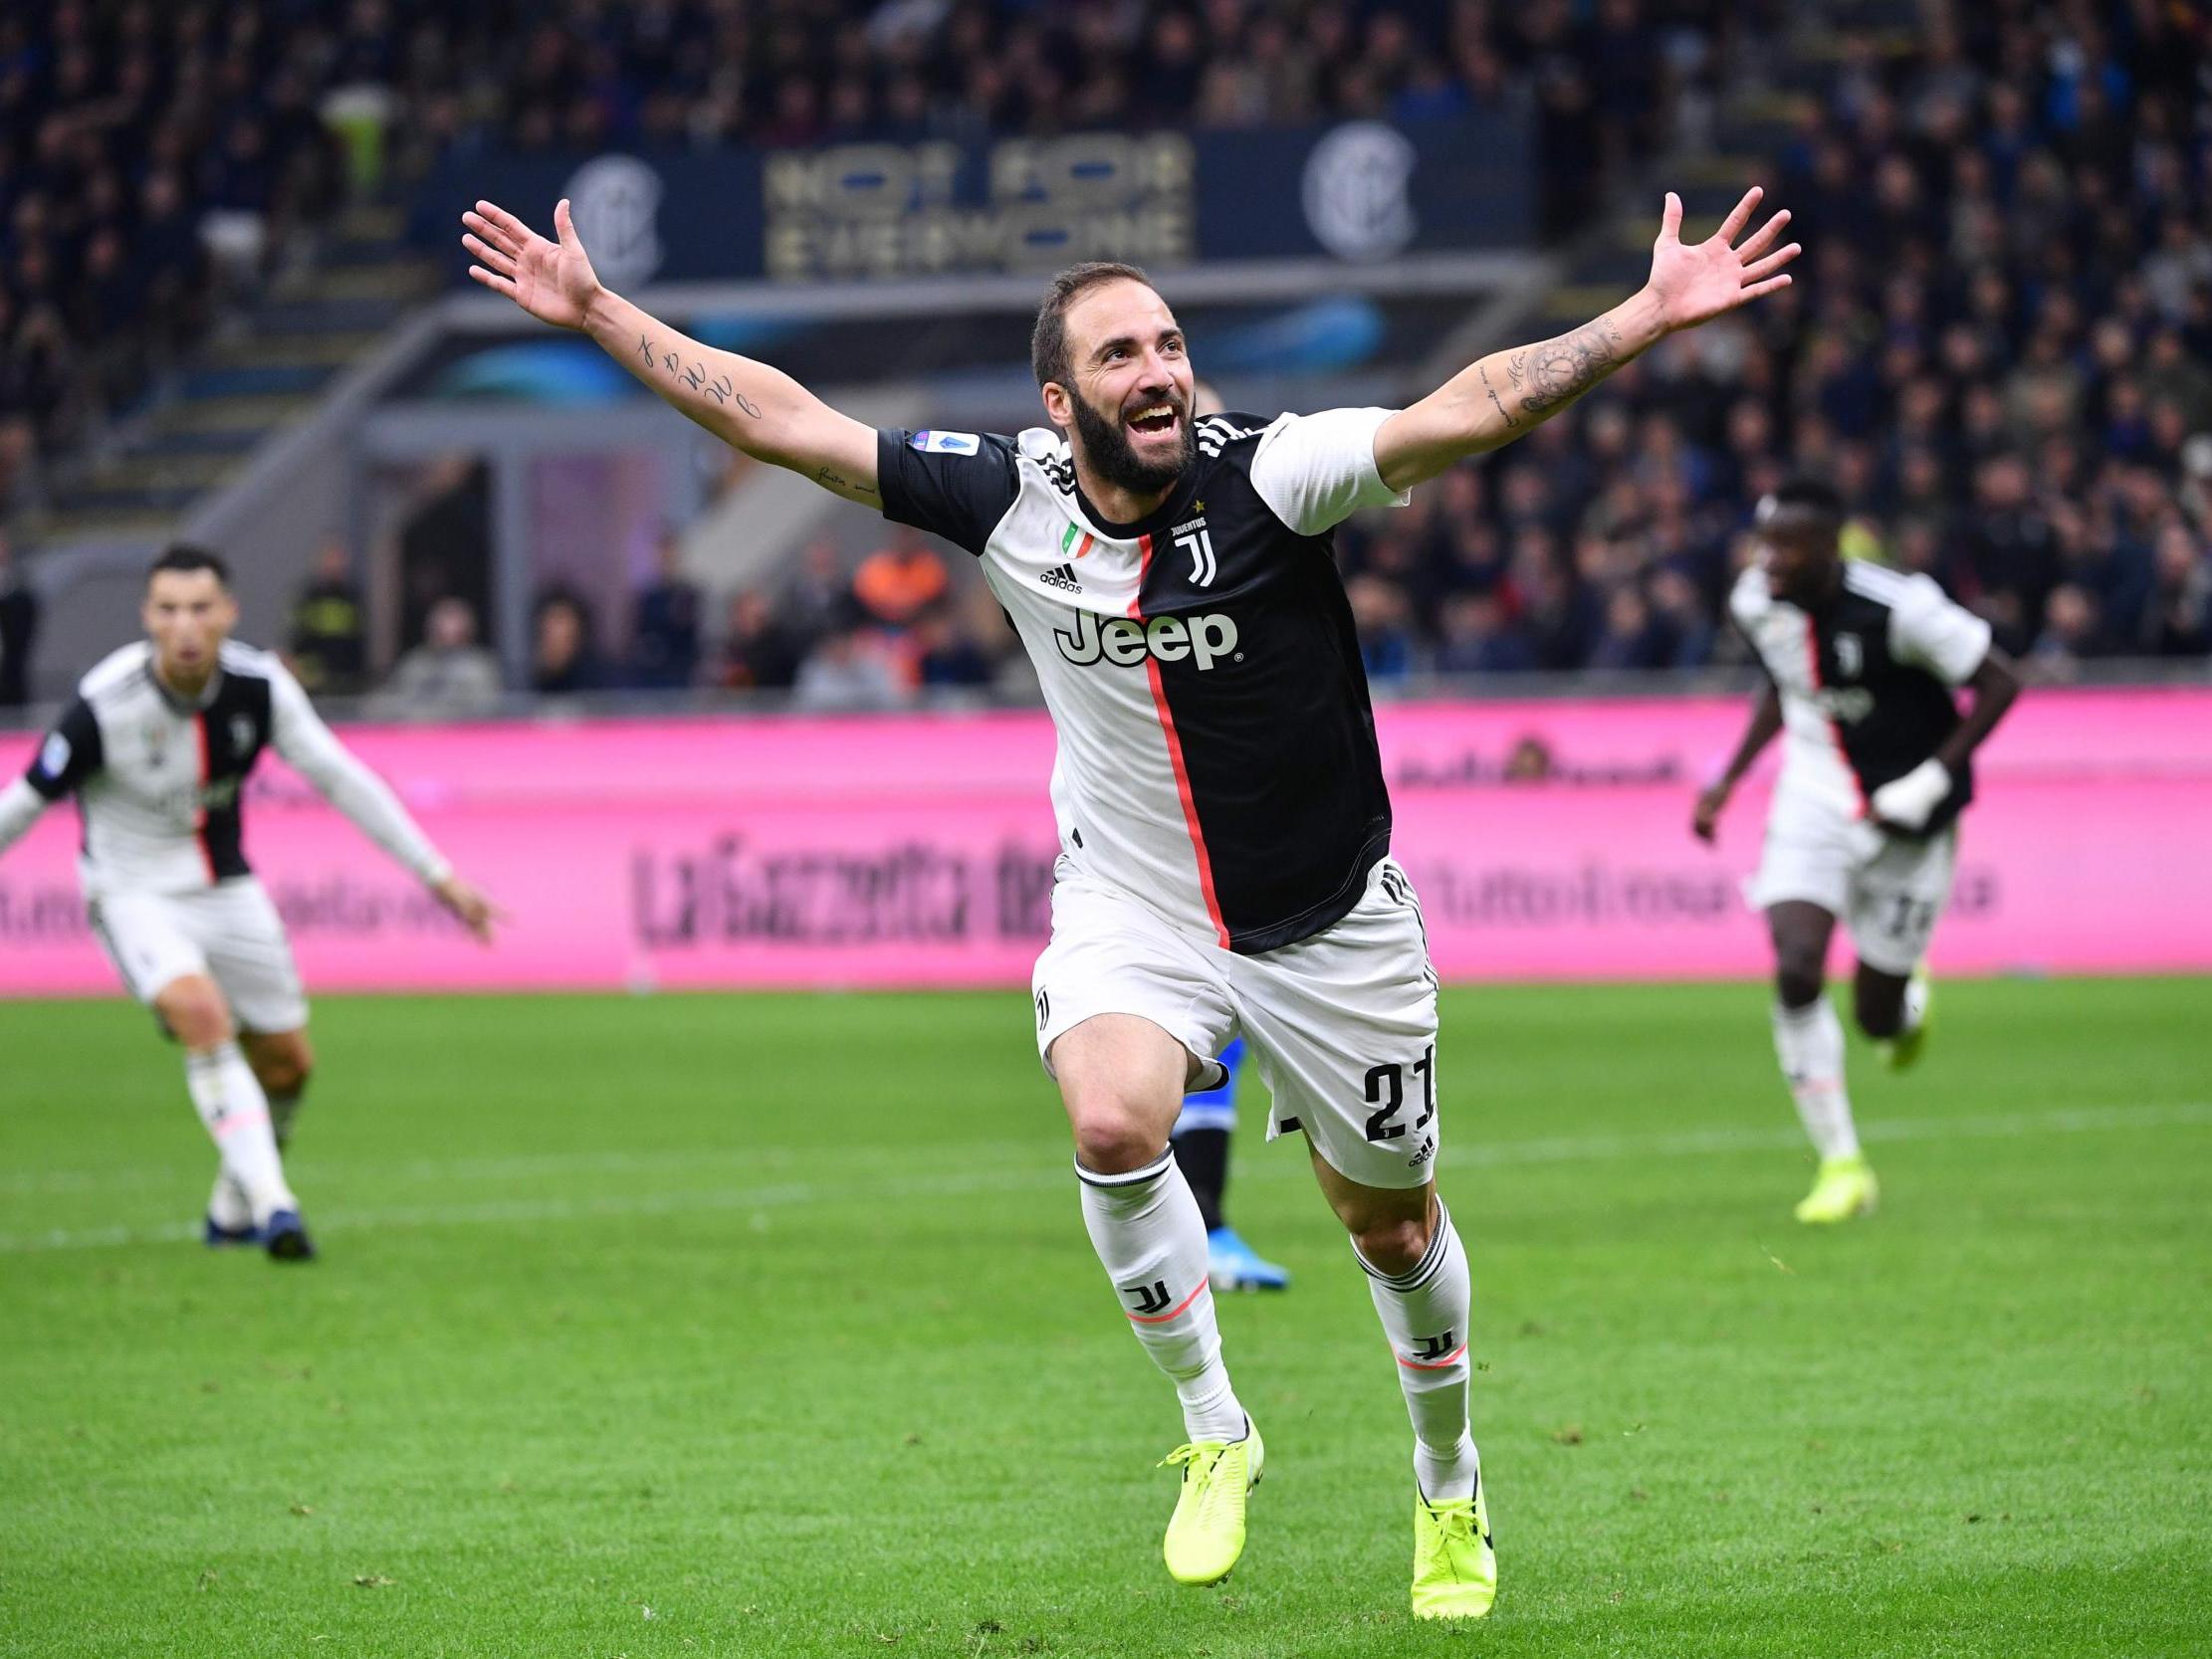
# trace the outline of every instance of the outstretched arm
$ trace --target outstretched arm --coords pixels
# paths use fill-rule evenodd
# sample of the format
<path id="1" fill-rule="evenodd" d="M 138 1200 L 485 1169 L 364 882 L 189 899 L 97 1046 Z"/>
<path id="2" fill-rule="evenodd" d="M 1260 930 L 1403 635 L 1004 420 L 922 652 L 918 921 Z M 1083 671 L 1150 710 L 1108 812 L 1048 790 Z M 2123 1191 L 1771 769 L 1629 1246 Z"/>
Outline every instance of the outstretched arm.
<path id="1" fill-rule="evenodd" d="M 1709 240 L 1690 247 L 1678 240 L 1682 206 L 1676 194 L 1667 193 L 1649 282 L 1637 295 L 1590 322 L 1556 338 L 1489 354 L 1384 424 L 1374 442 L 1377 465 L 1385 484 L 1399 491 L 1433 478 L 1463 458 L 1497 448 L 1527 433 L 1669 332 L 1696 325 L 1792 282 L 1783 270 L 1801 250 L 1795 242 L 1769 253 L 1790 215 L 1779 211 L 1740 247 L 1736 245 L 1764 192 L 1753 186 Z"/>
<path id="2" fill-rule="evenodd" d="M 476 261 L 469 276 L 543 321 L 589 334 L 605 351 L 678 411 L 748 455 L 795 471 L 848 500 L 878 507 L 875 431 L 829 407 L 784 372 L 738 354 L 707 347 L 606 289 L 595 276 L 564 199 L 554 208 L 555 241 L 542 238 L 505 210 L 485 200 L 464 216 L 464 246 Z"/>
<path id="3" fill-rule="evenodd" d="M 303 689 L 288 675 L 281 675 L 273 685 L 272 740 L 280 753 L 334 807 L 389 855 L 415 875 L 480 941 L 490 943 L 496 910 L 484 895 L 456 875 L 381 778 L 344 747 L 313 709 Z"/>
<path id="4" fill-rule="evenodd" d="M 1718 819 L 1739 782 L 1772 738 L 1781 730 L 1783 723 L 1779 692 L 1770 680 L 1757 701 L 1750 722 L 1723 773 L 1700 793 L 1693 812 L 1692 833 L 1710 844 L 1715 838 Z"/>

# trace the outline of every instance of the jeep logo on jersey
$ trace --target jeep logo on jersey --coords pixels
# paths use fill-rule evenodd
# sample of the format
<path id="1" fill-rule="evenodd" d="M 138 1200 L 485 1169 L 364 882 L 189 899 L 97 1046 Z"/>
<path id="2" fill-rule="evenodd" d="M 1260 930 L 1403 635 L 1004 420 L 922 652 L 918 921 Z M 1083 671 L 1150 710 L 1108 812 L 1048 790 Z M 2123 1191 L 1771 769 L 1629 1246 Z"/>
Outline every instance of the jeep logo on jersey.
<path id="1" fill-rule="evenodd" d="M 255 724 L 250 716 L 243 714 L 234 714 L 231 718 L 229 727 L 233 750 L 241 754 L 252 748 L 256 740 L 257 734 Z"/>
<path id="2" fill-rule="evenodd" d="M 1079 667 L 1104 661 L 1118 667 L 1134 667 L 1149 656 L 1163 663 L 1191 659 L 1202 673 L 1210 670 L 1225 655 L 1240 660 L 1235 650 L 1239 635 L 1233 618 L 1221 612 L 1188 617 L 1158 616 L 1146 621 L 1121 617 L 1102 619 L 1092 611 L 1077 611 L 1072 630 L 1056 630 L 1054 638 L 1062 658 Z"/>
<path id="3" fill-rule="evenodd" d="M 1863 673 L 1864 657 L 1862 641 L 1856 633 L 1842 632 L 1835 636 L 1833 644 L 1840 680 L 1858 680 Z"/>

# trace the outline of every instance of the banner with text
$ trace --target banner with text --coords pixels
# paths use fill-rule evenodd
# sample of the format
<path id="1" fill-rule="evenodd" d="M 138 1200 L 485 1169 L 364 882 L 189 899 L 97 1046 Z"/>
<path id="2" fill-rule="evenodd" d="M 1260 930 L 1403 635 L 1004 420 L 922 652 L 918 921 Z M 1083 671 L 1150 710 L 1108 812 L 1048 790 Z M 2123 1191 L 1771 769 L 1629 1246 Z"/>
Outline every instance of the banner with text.
<path id="1" fill-rule="evenodd" d="M 389 779 L 456 866 L 493 892 L 514 918 L 494 948 L 470 942 L 422 891 L 279 764 L 266 763 L 247 796 L 248 853 L 287 920 L 309 984 L 316 990 L 698 986 L 1023 986 L 1046 932 L 1054 833 L 1045 796 L 1054 738 L 1041 713 L 854 719 L 786 718 L 347 729 L 344 738 Z M 1757 855 L 1767 781 L 1757 775 L 1728 813 L 1717 851 L 1693 841 L 1686 828 L 1693 791 L 1729 751 L 1746 714 L 1737 700 L 1385 706 L 1379 717 L 1398 822 L 1395 850 L 1422 892 L 1437 966 L 1447 979 L 1710 977 L 1762 973 L 1766 945 L 1739 890 Z M 2212 969 L 2212 690 L 2032 692 L 1985 751 L 1950 914 L 1936 934 L 1934 964 L 1947 972 Z M 75 875 L 76 813 L 63 807 L 0 861 L 0 996 L 112 993 L 117 983 L 87 931 Z M 28 763 L 36 735 L 0 740 L 6 776 Z"/>
<path id="2" fill-rule="evenodd" d="M 417 233 L 466 282 L 456 224 L 478 198 L 497 200 L 546 232 L 553 202 L 564 195 L 601 278 L 620 290 L 651 282 L 769 279 L 799 282 L 1049 271 L 1081 260 L 1115 259 L 1171 269 L 1200 261 L 1328 257 L 1357 266 L 1418 252 L 1518 248 L 1530 237 L 1532 160 L 1525 122 L 1502 111 L 1400 123 L 1364 119 L 1324 126 L 1221 132 L 1087 133 L 978 141 L 857 142 L 800 148 L 577 156 L 474 156 L 449 160 L 418 197 Z"/>

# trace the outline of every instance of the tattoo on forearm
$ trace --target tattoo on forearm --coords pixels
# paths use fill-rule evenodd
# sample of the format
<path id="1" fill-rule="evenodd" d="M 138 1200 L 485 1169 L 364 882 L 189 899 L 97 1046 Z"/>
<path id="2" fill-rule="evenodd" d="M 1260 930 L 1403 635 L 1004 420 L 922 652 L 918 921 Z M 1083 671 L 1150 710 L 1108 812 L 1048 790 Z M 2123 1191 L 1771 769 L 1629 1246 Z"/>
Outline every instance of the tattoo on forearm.
<path id="1" fill-rule="evenodd" d="M 1518 401 L 1523 412 L 1539 415 L 1580 394 L 1623 363 L 1621 334 L 1607 318 L 1602 317 L 1571 332 L 1517 352 L 1507 363 L 1508 376 L 1518 390 L 1526 378 L 1527 388 Z"/>
<path id="2" fill-rule="evenodd" d="M 1517 427 L 1519 423 L 1507 410 L 1490 380 L 1486 370 L 1478 364 L 1478 372 L 1481 376 L 1486 392 L 1497 411 L 1509 427 Z"/>
<path id="3" fill-rule="evenodd" d="M 734 381 L 726 374 L 717 374 L 710 378 L 707 364 L 686 364 L 676 350 L 663 350 L 649 335 L 641 335 L 637 347 L 641 359 L 648 368 L 664 371 L 691 391 L 702 393 L 725 407 L 734 402 L 744 413 L 755 419 L 763 418 L 760 406 L 735 388 Z"/>
<path id="4" fill-rule="evenodd" d="M 814 476 L 816 482 L 834 491 L 851 491 L 874 499 L 880 494 L 875 488 L 846 478 L 829 468 L 822 468 Z"/>

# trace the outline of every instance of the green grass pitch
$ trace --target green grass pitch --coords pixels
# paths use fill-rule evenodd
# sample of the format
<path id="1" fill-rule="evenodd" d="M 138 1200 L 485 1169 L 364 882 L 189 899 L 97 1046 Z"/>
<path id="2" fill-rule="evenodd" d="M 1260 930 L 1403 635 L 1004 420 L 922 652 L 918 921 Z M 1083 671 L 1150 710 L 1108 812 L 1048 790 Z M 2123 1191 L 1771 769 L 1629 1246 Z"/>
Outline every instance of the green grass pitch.
<path id="1" fill-rule="evenodd" d="M 1816 1235 L 1789 1218 L 1810 1166 L 1772 1063 L 1759 988 L 1456 989 L 1445 997 L 1442 1181 L 1474 1259 L 1474 1399 L 1503 1576 L 1497 1612 L 1474 1628 L 1421 1627 L 1408 1616 L 1410 1431 L 1365 1289 L 1294 1145 L 1264 1146 L 1249 1111 L 1229 1199 L 1243 1230 L 1298 1275 L 1287 1297 L 1223 1299 L 1227 1353 L 1270 1447 L 1244 1563 L 1217 1591 L 1178 1590 L 1158 1562 L 1179 1420 L 1086 1247 L 1059 1112 L 1031 1057 L 1022 995 L 325 1000 L 317 1012 L 324 1067 L 292 1164 L 326 1259 L 299 1271 L 192 1242 L 211 1164 L 171 1054 L 123 1003 L 0 1006 L 0 1653 L 28 1655 L 1206 1655 L 2000 1656 L 2205 1653 L 2212 1633 L 2212 986 L 2201 980 L 1951 983 L 1921 1071 L 1895 1080 L 1855 1044 L 1853 1085 L 1886 1202 L 1875 1221 Z"/>

